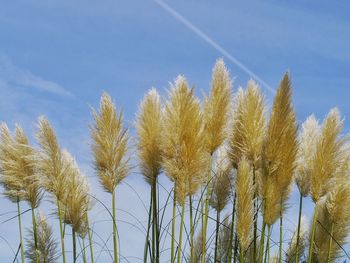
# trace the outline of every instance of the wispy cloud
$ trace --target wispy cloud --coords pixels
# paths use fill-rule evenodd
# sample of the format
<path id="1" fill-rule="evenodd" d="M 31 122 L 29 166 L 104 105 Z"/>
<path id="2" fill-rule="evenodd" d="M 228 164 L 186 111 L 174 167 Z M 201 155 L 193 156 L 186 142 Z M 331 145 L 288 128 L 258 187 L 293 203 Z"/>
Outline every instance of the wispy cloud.
<path id="1" fill-rule="evenodd" d="M 44 78 L 37 75 L 26 69 L 21 68 L 14 65 L 10 59 L 6 56 L 0 55 L 0 80 L 15 84 L 20 86 L 32 88 L 47 92 L 64 97 L 73 98 L 74 96 L 73 94 L 59 84 L 55 82 L 48 80 L 44 79 Z"/>
<path id="2" fill-rule="evenodd" d="M 219 52 L 238 67 L 243 71 L 253 78 L 266 88 L 269 91 L 274 94 L 275 90 L 267 83 L 260 77 L 244 64 L 238 59 L 232 55 L 225 49 L 219 44 L 209 36 L 184 17 L 169 5 L 164 2 L 165 1 L 159 0 L 152 0 L 156 3 L 177 20 L 187 27 L 190 30 L 202 39 Z"/>

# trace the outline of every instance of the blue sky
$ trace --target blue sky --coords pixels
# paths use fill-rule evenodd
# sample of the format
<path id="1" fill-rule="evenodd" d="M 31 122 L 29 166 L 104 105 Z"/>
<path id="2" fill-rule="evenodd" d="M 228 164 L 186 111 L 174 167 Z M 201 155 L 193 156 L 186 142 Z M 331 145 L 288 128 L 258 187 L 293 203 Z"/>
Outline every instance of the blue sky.
<path id="1" fill-rule="evenodd" d="M 90 106 L 96 107 L 103 90 L 108 91 L 116 101 L 118 107 L 124 107 L 126 125 L 132 129 L 132 124 L 138 104 L 146 91 L 154 85 L 163 95 L 170 82 L 179 74 L 184 74 L 197 91 L 208 91 L 212 68 L 217 58 L 223 57 L 234 78 L 234 89 L 241 85 L 245 85 L 251 76 L 230 59 L 227 54 L 236 59 L 271 87 L 275 88 L 284 72 L 290 70 L 294 88 L 294 102 L 300 122 L 313 112 L 321 120 L 331 107 L 338 106 L 345 118 L 349 115 L 350 72 L 350 3 L 346 1 L 272 1 L 210 1 L 180 0 L 176 1 L 148 0 L 134 0 L 76 1 L 56 0 L 48 1 L 30 0 L 26 1 L 2 1 L 0 11 L 0 92 L 2 99 L 0 106 L 0 121 L 6 121 L 12 128 L 14 123 L 21 123 L 28 133 L 34 134 L 36 118 L 44 113 L 56 128 L 60 143 L 75 155 L 80 165 L 91 181 L 92 189 L 104 201 L 109 202 L 109 196 L 101 192 L 91 168 L 88 125 L 91 121 Z M 120 210 L 133 208 L 135 217 L 145 220 L 145 212 L 135 194 L 125 183 L 118 192 L 120 213 L 123 220 L 132 220 Z M 126 225 L 121 231 L 122 239 L 122 253 L 126 256 L 142 257 L 143 240 L 136 229 Z M 133 174 L 127 180 L 141 196 L 146 204 L 148 199 L 148 187 L 138 175 Z M 9 234 L 16 229 L 16 222 L 0 224 L 0 236 L 6 238 L 12 247 L 16 249 L 16 236 Z M 102 208 L 96 204 L 93 215 L 96 220 L 103 220 L 95 226 L 101 230 L 102 236 L 109 237 L 103 221 L 108 219 Z M 6 243 L 0 240 L 0 258 L 10 260 L 13 256 Z M 2 211 L 11 212 L 16 208 L 6 200 L 0 200 Z M 176 16 L 174 11 L 202 33 L 202 37 Z M 273 97 L 272 93 L 263 85 L 269 103 Z M 100 263 L 110 260 L 106 252 L 101 254 Z M 52 213 L 46 200 L 43 207 L 45 213 Z M 347 121 L 344 129 L 347 133 L 350 127 Z M 1 221 L 7 219 L 9 215 L 1 215 Z M 129 258 L 129 262 L 139 262 L 134 258 Z M 291 204 L 297 203 L 292 194 Z M 216 44 L 215 47 L 203 34 Z"/>

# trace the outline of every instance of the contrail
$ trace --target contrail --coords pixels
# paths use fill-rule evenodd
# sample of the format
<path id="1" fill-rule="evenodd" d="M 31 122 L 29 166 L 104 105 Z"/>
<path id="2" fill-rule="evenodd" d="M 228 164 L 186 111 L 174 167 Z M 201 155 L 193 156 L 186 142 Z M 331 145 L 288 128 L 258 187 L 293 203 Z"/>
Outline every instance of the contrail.
<path id="1" fill-rule="evenodd" d="M 176 19 L 183 24 L 194 33 L 201 38 L 211 46 L 219 52 L 247 74 L 262 84 L 269 91 L 274 94 L 275 90 L 267 83 L 241 62 L 233 56 L 226 50 L 210 37 L 189 21 L 170 6 L 162 0 L 152 0 L 156 3 Z"/>

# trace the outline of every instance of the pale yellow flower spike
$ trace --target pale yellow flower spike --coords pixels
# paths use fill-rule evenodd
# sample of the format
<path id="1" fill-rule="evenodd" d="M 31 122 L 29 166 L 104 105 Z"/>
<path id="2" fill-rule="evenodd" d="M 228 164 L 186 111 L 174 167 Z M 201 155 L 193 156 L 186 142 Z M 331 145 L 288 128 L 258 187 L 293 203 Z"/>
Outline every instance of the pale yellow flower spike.
<path id="1" fill-rule="evenodd" d="M 157 177 L 160 172 L 161 168 L 161 135 L 162 131 L 161 114 L 161 107 L 160 98 L 158 93 L 155 89 L 151 89 L 146 95 L 143 100 L 139 108 L 139 111 L 137 116 L 136 127 L 138 138 L 137 146 L 140 165 L 142 175 L 143 175 L 148 183 L 152 185 L 154 181 Z"/>

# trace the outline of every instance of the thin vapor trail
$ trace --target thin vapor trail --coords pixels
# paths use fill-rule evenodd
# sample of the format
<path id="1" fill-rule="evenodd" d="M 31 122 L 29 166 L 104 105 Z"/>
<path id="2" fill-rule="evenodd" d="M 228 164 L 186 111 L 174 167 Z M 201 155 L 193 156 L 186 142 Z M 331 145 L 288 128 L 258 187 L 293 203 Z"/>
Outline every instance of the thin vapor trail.
<path id="1" fill-rule="evenodd" d="M 246 73 L 251 77 L 262 84 L 267 90 L 274 94 L 275 90 L 267 83 L 241 62 L 231 54 L 219 44 L 201 30 L 180 14 L 170 6 L 162 0 L 152 0 L 156 3 L 161 7 L 167 12 L 198 36 L 219 52 L 229 60 Z"/>

